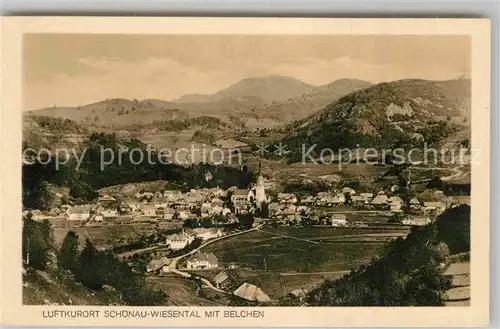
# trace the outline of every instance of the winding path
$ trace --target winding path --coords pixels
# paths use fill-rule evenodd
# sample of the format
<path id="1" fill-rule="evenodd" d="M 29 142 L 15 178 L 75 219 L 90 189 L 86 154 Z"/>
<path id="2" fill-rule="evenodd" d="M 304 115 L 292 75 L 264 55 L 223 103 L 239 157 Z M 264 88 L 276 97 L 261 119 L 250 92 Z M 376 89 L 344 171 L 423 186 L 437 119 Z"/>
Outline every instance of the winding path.
<path id="1" fill-rule="evenodd" d="M 184 258 L 197 252 L 208 245 L 218 241 L 239 235 L 245 234 L 252 231 L 256 231 L 260 229 L 263 225 L 263 224 L 257 226 L 250 229 L 238 232 L 207 241 L 198 247 L 183 255 L 172 258 L 170 263 L 168 266 L 168 270 L 171 272 L 179 275 L 186 278 L 193 278 L 197 279 L 201 281 L 208 287 L 213 290 L 218 292 L 227 294 L 231 294 L 231 293 L 216 287 L 207 279 L 200 276 L 195 275 L 188 272 L 181 271 L 177 268 L 179 260 Z"/>

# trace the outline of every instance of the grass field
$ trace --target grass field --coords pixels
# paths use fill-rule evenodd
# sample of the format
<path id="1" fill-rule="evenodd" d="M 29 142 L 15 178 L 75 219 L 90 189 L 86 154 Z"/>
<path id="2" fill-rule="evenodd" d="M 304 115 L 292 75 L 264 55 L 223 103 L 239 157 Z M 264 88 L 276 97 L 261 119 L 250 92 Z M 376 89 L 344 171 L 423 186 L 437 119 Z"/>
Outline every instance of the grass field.
<path id="1" fill-rule="evenodd" d="M 383 243 L 342 243 L 336 244 L 318 242 L 322 238 L 329 239 L 343 235 L 352 235 L 355 231 L 347 229 L 294 228 L 277 228 L 272 231 L 256 231 L 240 236 L 223 240 L 213 244 L 204 249 L 205 252 L 212 252 L 224 263 L 234 262 L 243 267 L 254 269 L 265 270 L 277 273 L 294 272 L 317 272 L 349 270 L 369 261 L 375 256 Z"/>

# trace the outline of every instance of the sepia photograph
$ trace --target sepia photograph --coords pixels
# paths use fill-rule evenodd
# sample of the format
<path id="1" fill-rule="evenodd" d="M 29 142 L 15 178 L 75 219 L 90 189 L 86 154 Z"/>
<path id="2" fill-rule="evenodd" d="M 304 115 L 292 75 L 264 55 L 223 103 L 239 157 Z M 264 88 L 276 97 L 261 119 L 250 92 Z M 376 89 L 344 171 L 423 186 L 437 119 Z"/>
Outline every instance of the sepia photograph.
<path id="1" fill-rule="evenodd" d="M 42 306 L 39 316 L 47 319 L 104 317 L 126 321 L 141 318 L 265 318 L 266 310 L 295 307 L 301 310 L 347 307 L 435 307 L 467 310 L 476 302 L 471 277 L 473 259 L 487 261 L 487 246 L 474 247 L 471 235 L 472 205 L 485 212 L 473 220 L 488 232 L 488 185 L 472 198 L 472 172 L 479 168 L 487 175 L 488 139 L 473 124 L 487 125 L 483 107 L 474 107 L 474 100 L 490 99 L 473 91 L 478 75 L 474 70 L 474 38 L 468 33 L 313 33 L 202 33 L 162 32 L 154 33 L 31 32 L 22 34 L 20 105 L 22 128 L 20 202 L 19 265 L 11 270 L 21 277 L 23 307 Z M 103 313 L 79 306 L 111 306 Z M 221 315 L 193 307 L 221 307 Z M 177 307 L 149 311 L 145 306 Z"/>

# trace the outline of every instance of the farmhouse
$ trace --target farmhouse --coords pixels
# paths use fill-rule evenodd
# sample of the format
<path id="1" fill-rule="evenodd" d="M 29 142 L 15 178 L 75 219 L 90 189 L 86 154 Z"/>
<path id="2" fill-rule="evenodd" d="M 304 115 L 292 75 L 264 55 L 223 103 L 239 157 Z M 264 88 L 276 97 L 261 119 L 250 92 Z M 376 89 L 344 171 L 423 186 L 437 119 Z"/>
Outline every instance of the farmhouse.
<path id="1" fill-rule="evenodd" d="M 207 254 L 199 251 L 197 253 L 190 258 L 187 262 L 187 269 L 194 270 L 204 270 L 213 269 L 218 267 L 218 260 L 216 256 L 211 253 Z"/>
<path id="2" fill-rule="evenodd" d="M 234 295 L 247 300 L 252 301 L 256 301 L 264 303 L 266 302 L 270 302 L 271 300 L 269 296 L 264 293 L 261 289 L 254 285 L 247 282 L 245 282 L 238 288 L 234 291 Z"/>
<path id="3" fill-rule="evenodd" d="M 222 271 L 215 276 L 213 280 L 217 288 L 222 289 L 227 289 L 234 285 L 237 281 L 234 277 L 225 270 Z"/>
<path id="4" fill-rule="evenodd" d="M 166 257 L 162 257 L 160 258 L 154 259 L 152 260 L 148 263 L 146 268 L 147 272 L 155 272 L 165 266 L 170 264 L 170 259 Z"/>

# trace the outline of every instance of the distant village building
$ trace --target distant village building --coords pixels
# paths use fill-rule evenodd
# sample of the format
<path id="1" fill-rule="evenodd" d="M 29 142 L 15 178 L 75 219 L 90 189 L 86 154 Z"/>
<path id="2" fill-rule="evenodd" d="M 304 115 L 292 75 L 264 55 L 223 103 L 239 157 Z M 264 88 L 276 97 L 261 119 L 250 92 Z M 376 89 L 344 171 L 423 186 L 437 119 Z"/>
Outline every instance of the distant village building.
<path id="1" fill-rule="evenodd" d="M 197 253 L 190 258 L 187 262 L 187 266 L 186 266 L 188 270 L 204 270 L 213 269 L 218 267 L 218 260 L 216 256 L 214 254 L 210 253 L 204 253 L 200 251 L 197 252 Z"/>
<path id="2" fill-rule="evenodd" d="M 164 209 L 163 218 L 163 219 L 168 220 L 172 220 L 176 212 L 174 208 L 169 207 Z"/>
<path id="3" fill-rule="evenodd" d="M 388 197 L 384 194 L 379 194 L 370 202 L 374 205 L 379 205 L 377 206 L 386 205 L 388 204 Z"/>
<path id="4" fill-rule="evenodd" d="M 165 190 L 163 193 L 163 197 L 167 199 L 167 201 L 172 201 L 170 202 L 177 200 L 181 195 L 182 194 L 181 191 L 177 190 Z"/>
<path id="5" fill-rule="evenodd" d="M 234 295 L 244 299 L 246 300 L 253 301 L 261 302 L 262 303 L 271 302 L 271 301 L 270 297 L 261 290 L 261 289 L 254 285 L 247 282 L 245 282 L 233 292 Z"/>
<path id="6" fill-rule="evenodd" d="M 296 195 L 291 193 L 279 193 L 278 195 L 278 199 L 279 203 L 286 204 L 294 204 L 298 202 Z"/>
<path id="7" fill-rule="evenodd" d="M 97 201 L 98 204 L 108 204 L 113 203 L 117 200 L 115 198 L 107 194 L 100 196 Z"/>
<path id="8" fill-rule="evenodd" d="M 195 232 L 197 238 L 199 238 L 205 241 L 213 238 L 222 237 L 224 234 L 222 230 L 217 228 L 196 228 L 192 230 Z"/>
<path id="9" fill-rule="evenodd" d="M 302 204 L 307 205 L 311 205 L 315 203 L 316 199 L 314 196 L 308 196 L 306 197 L 301 199 L 300 202 Z"/>
<path id="10" fill-rule="evenodd" d="M 89 206 L 76 206 L 69 208 L 67 211 L 67 219 L 70 220 L 88 220 L 90 217 L 90 210 Z"/>
<path id="11" fill-rule="evenodd" d="M 412 198 L 409 202 L 410 209 L 413 210 L 419 210 L 421 209 L 421 205 L 420 201 L 416 198 Z"/>
<path id="12" fill-rule="evenodd" d="M 388 201 L 390 207 L 390 211 L 393 212 L 400 212 L 402 208 L 404 203 L 402 199 L 400 197 L 396 196 L 393 196 L 389 198 Z"/>
<path id="13" fill-rule="evenodd" d="M 423 206 L 423 210 L 427 211 L 428 212 L 433 212 L 440 213 L 446 210 L 446 205 L 442 202 L 438 201 L 436 202 L 424 202 Z"/>
<path id="14" fill-rule="evenodd" d="M 402 224 L 405 225 L 420 226 L 424 226 L 430 223 L 432 223 L 431 222 L 430 218 L 426 217 L 407 217 L 402 220 Z"/>
<path id="15" fill-rule="evenodd" d="M 344 194 L 348 194 L 352 195 L 356 194 L 355 190 L 349 187 L 345 187 L 342 189 L 342 193 Z"/>
<path id="16" fill-rule="evenodd" d="M 345 214 L 333 214 L 331 217 L 331 222 L 333 227 L 346 226 L 347 224 L 347 218 Z"/>
<path id="17" fill-rule="evenodd" d="M 374 194 L 372 193 L 360 193 L 360 197 L 363 198 L 361 199 L 367 202 L 371 202 L 372 198 L 373 200 Z"/>
<path id="18" fill-rule="evenodd" d="M 155 206 L 150 205 L 145 205 L 141 207 L 141 211 L 144 216 L 155 216 L 157 215 Z"/>

